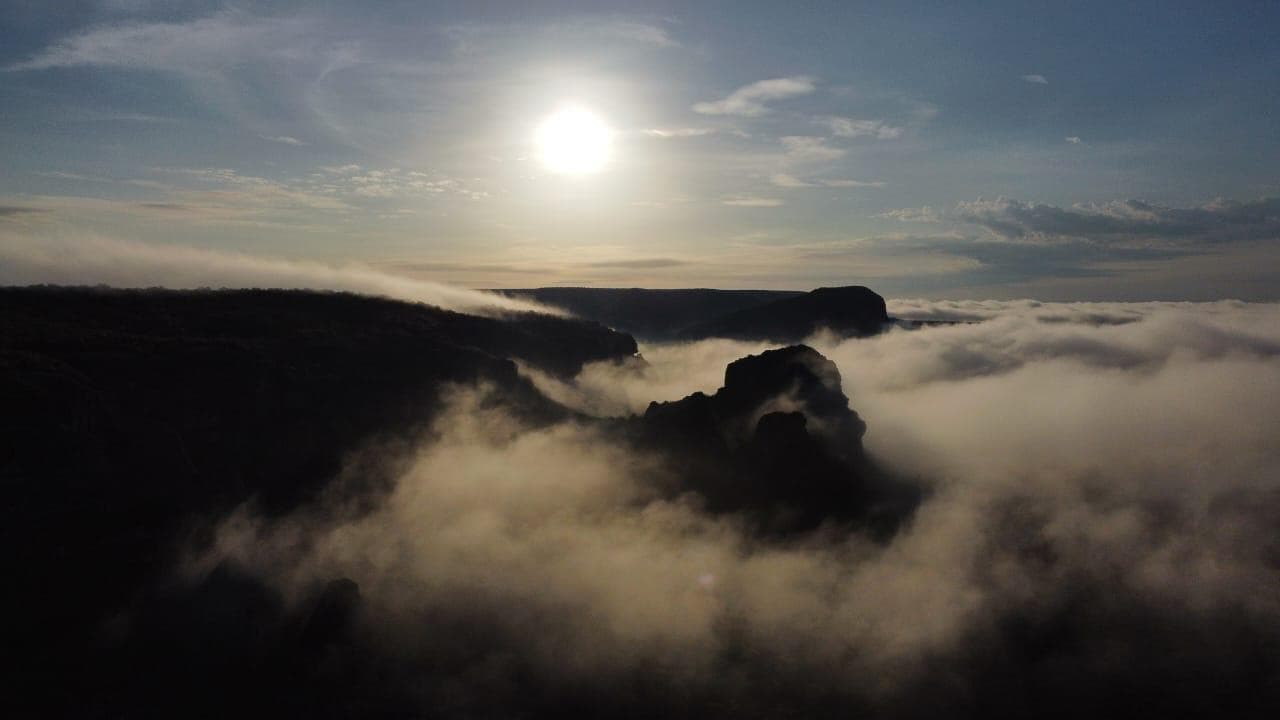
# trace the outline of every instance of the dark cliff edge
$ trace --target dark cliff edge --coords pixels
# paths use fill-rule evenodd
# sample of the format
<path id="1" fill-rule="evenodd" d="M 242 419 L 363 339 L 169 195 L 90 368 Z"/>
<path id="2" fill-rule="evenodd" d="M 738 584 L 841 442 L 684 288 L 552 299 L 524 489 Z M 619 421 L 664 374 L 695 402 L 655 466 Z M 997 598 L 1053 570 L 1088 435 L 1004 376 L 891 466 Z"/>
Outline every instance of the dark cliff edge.
<path id="1" fill-rule="evenodd" d="M 637 351 L 633 338 L 587 321 L 525 313 L 487 319 L 427 306 L 340 293 L 268 290 L 185 291 L 34 287 L 0 289 L 0 485 L 6 501 L 0 515 L 6 609 L 0 641 L 34 674 L 43 666 L 82 662 L 76 652 L 90 644 L 106 617 L 170 569 L 181 539 L 251 498 L 265 514 L 284 514 L 317 496 L 352 452 L 373 443 L 407 439 L 430 423 L 439 411 L 441 391 L 452 384 L 493 386 L 502 402 L 531 423 L 551 422 L 569 415 L 519 376 L 514 358 L 566 377 L 588 362 L 629 357 Z M 363 479 L 373 485 L 385 479 L 372 470 Z M 374 487 L 352 488 L 363 497 Z"/>
<path id="2" fill-rule="evenodd" d="M 572 376 L 587 362 L 630 357 L 637 351 L 633 338 L 591 322 L 530 313 L 488 319 L 427 306 L 348 294 L 272 290 L 204 291 L 0 288 L 0 398 L 5 408 L 0 477 L 17 484 L 34 473 L 64 477 L 90 494 L 114 472 L 134 486 L 163 474 L 161 486 L 139 489 L 140 500 L 155 504 L 164 496 L 194 492 L 200 505 L 216 496 L 258 494 L 268 507 L 292 505 L 348 450 L 380 432 L 419 427 L 431 420 L 444 384 L 488 382 L 498 386 L 511 404 L 532 417 L 551 417 L 565 414 L 518 376 L 515 359 L 560 376 Z"/>

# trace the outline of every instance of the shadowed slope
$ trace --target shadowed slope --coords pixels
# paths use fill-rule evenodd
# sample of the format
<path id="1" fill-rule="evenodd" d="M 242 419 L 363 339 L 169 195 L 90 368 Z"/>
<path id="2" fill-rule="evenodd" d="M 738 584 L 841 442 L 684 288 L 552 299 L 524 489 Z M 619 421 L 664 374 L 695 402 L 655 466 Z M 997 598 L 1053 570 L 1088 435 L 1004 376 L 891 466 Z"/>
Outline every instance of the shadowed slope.
<path id="1" fill-rule="evenodd" d="M 338 472 L 348 453 L 374 442 L 409 438 L 437 416 L 442 390 L 452 383 L 495 385 L 501 402 L 532 423 L 547 423 L 568 415 L 519 376 L 512 357 L 560 375 L 574 374 L 586 361 L 630 356 L 636 349 L 632 338 L 585 321 L 529 314 L 500 319 L 464 315 L 426 306 L 346 294 L 293 291 L 132 291 L 44 288 L 0 289 L 0 478 L 6 498 L 0 517 L 8 607 L 2 641 L 9 650 L 24 654 L 28 671 L 40 674 L 47 664 L 73 663 L 109 616 L 169 565 L 178 537 L 253 497 L 265 513 L 282 514 L 316 496 Z M 353 497 L 369 501 L 391 467 L 358 474 L 365 486 L 348 488 Z"/>

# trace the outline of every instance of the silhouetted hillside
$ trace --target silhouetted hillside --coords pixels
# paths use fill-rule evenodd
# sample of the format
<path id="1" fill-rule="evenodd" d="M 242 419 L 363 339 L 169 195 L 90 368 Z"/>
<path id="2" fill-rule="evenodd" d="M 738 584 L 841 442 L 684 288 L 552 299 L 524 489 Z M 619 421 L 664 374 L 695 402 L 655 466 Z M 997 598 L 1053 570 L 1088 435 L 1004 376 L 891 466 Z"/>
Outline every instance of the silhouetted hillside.
<path id="1" fill-rule="evenodd" d="M 791 291 L 686 289 L 593 288 L 559 287 L 522 290 L 506 290 L 496 291 L 509 296 L 530 299 L 540 303 L 565 309 L 577 316 L 594 320 L 645 339 L 655 340 L 674 339 L 685 329 L 734 312 L 803 294 Z"/>
<path id="2" fill-rule="evenodd" d="M 444 383 L 496 382 L 531 411 L 552 412 L 551 405 L 517 377 L 514 358 L 559 375 L 573 375 L 588 361 L 629 357 L 637 350 L 632 338 L 586 321 L 527 314 L 498 319 L 466 315 L 421 305 L 346 294 L 264 290 L 187 292 L 38 288 L 0 290 L 0 396 L 4 402 L 7 447 L 0 468 L 6 477 L 46 476 L 61 463 L 72 463 L 65 475 L 91 487 L 125 469 L 114 463 L 155 465 L 151 468 L 131 467 L 127 475 L 147 479 L 164 471 L 166 492 L 192 492 L 218 497 L 260 493 L 266 502 L 289 499 L 335 464 L 338 454 L 375 432 L 421 425 L 431 419 L 437 394 Z M 154 501 L 157 495 L 149 488 L 138 492 Z"/>
<path id="3" fill-rule="evenodd" d="M 586 321 L 522 314 L 500 319 L 464 315 L 426 306 L 345 294 L 292 291 L 138 291 L 39 287 L 0 289 L 0 473 L 5 503 L 0 515 L 7 600 L 3 645 L 23 651 L 25 671 L 37 675 L 76 658 L 109 613 L 129 603 L 136 591 L 168 567 L 178 537 L 253 497 L 267 513 L 282 513 L 315 496 L 337 473 L 347 453 L 375 441 L 406 437 L 436 417 L 441 391 L 450 383 L 495 385 L 502 400 L 523 417 L 542 423 L 567 415 L 518 376 L 513 357 L 560 375 L 573 374 L 587 361 L 631 356 L 637 348 L 630 337 Z M 380 474 L 374 469 L 360 477 L 375 484 Z"/>

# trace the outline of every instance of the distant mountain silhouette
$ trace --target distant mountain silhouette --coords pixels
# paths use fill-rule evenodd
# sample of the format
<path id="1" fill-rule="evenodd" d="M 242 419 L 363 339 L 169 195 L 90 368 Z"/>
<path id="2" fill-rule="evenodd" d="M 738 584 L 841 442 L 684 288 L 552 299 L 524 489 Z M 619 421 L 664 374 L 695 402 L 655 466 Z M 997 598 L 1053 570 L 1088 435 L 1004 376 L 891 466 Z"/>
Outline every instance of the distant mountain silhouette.
<path id="1" fill-rule="evenodd" d="M 742 291 L 697 289 L 661 290 L 589 288 L 548 288 L 498 291 L 511 296 L 530 299 L 567 310 L 577 316 L 593 320 L 649 340 L 697 340 L 717 337 L 748 340 L 767 340 L 784 343 L 800 341 L 822 328 L 844 336 L 867 336 L 881 331 L 893 320 L 888 316 L 883 298 L 865 286 L 817 288 L 809 293 L 790 291 Z"/>
<path id="2" fill-rule="evenodd" d="M 797 342 L 823 329 L 845 336 L 866 336 L 878 333 L 890 322 L 884 299 L 866 287 L 850 286 L 817 289 L 802 295 L 780 299 L 760 306 L 745 309 L 681 330 L 679 338 L 690 340 L 718 337 L 748 340 L 769 340 L 777 342 Z"/>
<path id="3" fill-rule="evenodd" d="M 579 317 L 590 319 L 647 340 L 668 340 L 677 338 L 683 330 L 735 312 L 804 294 L 794 291 L 688 289 L 670 289 L 554 287 L 522 290 L 502 290 L 494 291 L 512 297 L 523 298 L 564 309 Z"/>

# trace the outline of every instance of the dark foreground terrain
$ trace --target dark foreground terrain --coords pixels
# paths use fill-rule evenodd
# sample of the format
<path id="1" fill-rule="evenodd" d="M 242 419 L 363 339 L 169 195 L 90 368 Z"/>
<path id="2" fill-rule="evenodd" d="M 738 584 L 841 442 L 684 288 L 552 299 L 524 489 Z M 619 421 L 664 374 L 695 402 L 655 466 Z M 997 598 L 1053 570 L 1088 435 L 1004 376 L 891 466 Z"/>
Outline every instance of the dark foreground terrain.
<path id="1" fill-rule="evenodd" d="M 516 373 L 515 358 L 560 375 L 573 375 L 584 362 L 632 355 L 633 339 L 591 323 L 530 314 L 501 320 L 352 295 L 285 291 L 190 292 L 36 288 L 0 290 L 0 477 L 5 499 L 0 525 L 6 582 L 3 645 L 19 662 L 7 681 L 29 689 L 56 680 L 43 702 L 85 711 L 118 682 L 158 689 L 178 679 L 220 683 L 215 666 L 165 672 L 192 660 L 209 661 L 208 649 L 174 647 L 134 668 L 120 664 L 122 647 L 146 655 L 148 642 L 111 646 L 113 618 L 126 616 L 144 589 L 164 583 L 176 551 L 237 505 L 252 499 L 267 514 L 282 514 L 312 499 L 336 476 L 347 454 L 369 442 L 394 442 L 433 421 L 446 383 L 490 383 L 515 411 L 540 423 L 564 417 L 567 412 L 544 399 Z M 251 620 L 233 620 L 242 595 L 215 602 L 197 593 L 234 633 L 254 633 Z M 388 479 L 372 467 L 349 493 L 370 498 Z M 122 706 L 137 709 L 147 703 L 143 687 Z M 215 577 L 209 593 L 233 593 Z M 151 628 L 162 636 L 193 628 Z M 186 621 L 206 625 L 198 613 Z"/>
<path id="2" fill-rule="evenodd" d="M 589 321 L 525 314 L 481 318 L 422 306 L 344 294 L 289 291 L 197 291 L 30 288 L 0 290 L 0 475 L 6 501 L 0 516 L 6 586 L 2 642 L 13 666 L 2 702 L 20 715 L 114 716 L 413 713 L 422 710 L 395 664 L 355 638 L 361 589 L 339 576 L 291 607 L 273 590 L 225 563 L 193 583 L 172 573 L 181 553 L 198 551 L 218 521 L 244 502 L 269 517 L 280 517 L 313 503 L 374 508 L 392 480 L 387 462 L 350 469 L 359 450 L 378 445 L 389 456 L 436 420 L 444 390 L 454 385 L 491 387 L 491 400 L 533 427 L 573 418 L 575 414 L 544 398 L 516 371 L 516 360 L 568 379 L 589 361 L 630 359 L 637 351 L 633 338 Z M 917 493 L 882 476 L 861 453 L 862 423 L 846 402 L 835 366 L 807 347 L 795 347 L 731 365 L 720 393 L 654 406 L 643 417 L 604 423 L 601 430 L 680 469 L 660 492 L 674 498 L 691 492 L 705 497 L 707 512 L 740 514 L 766 535 L 782 538 L 834 520 L 890 533 L 917 501 Z M 526 710 L 541 713 L 585 698 L 531 698 Z M 776 397 L 795 392 L 801 407 L 758 415 Z M 806 416 L 824 422 L 822 432 L 806 430 Z"/>
<path id="3" fill-rule="evenodd" d="M 517 369 L 520 363 L 569 382 L 584 364 L 601 361 L 642 368 L 632 337 L 596 322 L 531 314 L 480 317 L 338 292 L 0 289 L 0 538 L 4 546 L 1 643 L 7 667 L 0 691 L 3 717 L 420 717 L 424 718 L 677 717 L 1272 717 L 1280 696 L 1280 631 L 1250 614 L 1214 611 L 1190 624 L 1184 611 L 1135 590 L 1100 557 L 1097 573 L 1078 573 L 1039 534 L 1044 508 L 1014 499 L 992 510 L 1005 519 L 976 542 L 992 554 L 956 571 L 1024 592 L 1006 606 L 993 597 L 963 631 L 935 625 L 929 613 L 872 635 L 890 643 L 957 632 L 946 653 L 920 654 L 901 666 L 866 661 L 881 649 L 817 633 L 801 644 L 786 629 L 833 628 L 866 635 L 868 619 L 825 615 L 872 548 L 891 573 L 875 582 L 916 586 L 912 606 L 952 610 L 957 598 L 936 598 L 894 544 L 925 516 L 928 485 L 895 475 L 862 450 L 867 423 L 851 406 L 836 365 L 809 346 L 789 344 L 730 362 L 718 390 L 651 404 L 643 414 L 605 419 L 584 416 L 544 397 Z M 515 540 L 550 516 L 556 551 L 587 559 L 574 573 L 631 581 L 626 541 L 666 562 L 720 547 L 756 571 L 754 588 L 735 588 L 710 574 L 688 578 L 693 590 L 643 592 L 664 574 L 628 585 L 640 596 L 621 598 L 550 575 L 557 565 Z M 883 300 L 860 287 L 791 295 L 701 321 L 694 306 L 671 333 L 771 334 L 778 324 L 837 327 L 858 336 L 883 322 Z M 479 515 L 455 526 L 432 509 L 494 488 L 466 486 L 479 475 L 538 505 Z M 648 485 L 607 502 L 555 483 L 600 460 L 623 481 Z M 445 453 L 411 489 L 451 487 L 454 494 L 392 499 L 422 452 L 441 445 L 473 454 Z M 329 553 L 359 547 L 349 573 L 320 567 L 297 583 L 282 580 L 332 538 Z M 246 515 L 269 527 L 232 553 L 212 553 L 223 527 Z M 791 616 L 784 600 L 786 578 L 813 581 L 799 596 L 820 599 Z M 708 612 L 709 639 L 680 623 Z M 448 399 L 462 388 L 477 400 L 462 412 Z M 490 475 L 465 474 L 510 451 Z M 533 493 L 520 485 L 525 474 L 553 486 Z M 460 425 L 475 438 L 459 445 Z"/>

